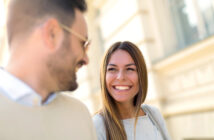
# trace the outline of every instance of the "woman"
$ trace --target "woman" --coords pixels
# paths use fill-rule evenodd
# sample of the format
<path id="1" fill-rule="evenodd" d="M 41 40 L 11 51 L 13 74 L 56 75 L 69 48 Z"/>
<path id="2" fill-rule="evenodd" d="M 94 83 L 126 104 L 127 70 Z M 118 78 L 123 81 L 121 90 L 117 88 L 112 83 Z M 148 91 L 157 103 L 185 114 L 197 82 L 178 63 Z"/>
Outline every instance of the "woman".
<path id="1" fill-rule="evenodd" d="M 160 113 L 156 108 L 146 105 L 142 105 L 146 97 L 147 93 L 148 82 L 147 77 L 147 71 L 145 62 L 142 54 L 140 50 L 132 43 L 127 41 L 125 42 L 118 42 L 114 44 L 109 48 L 104 57 L 103 62 L 101 66 L 101 86 L 103 105 L 102 109 L 93 117 L 93 119 L 96 129 L 98 140 L 164 140 L 169 138 L 165 124 L 163 118 Z"/>

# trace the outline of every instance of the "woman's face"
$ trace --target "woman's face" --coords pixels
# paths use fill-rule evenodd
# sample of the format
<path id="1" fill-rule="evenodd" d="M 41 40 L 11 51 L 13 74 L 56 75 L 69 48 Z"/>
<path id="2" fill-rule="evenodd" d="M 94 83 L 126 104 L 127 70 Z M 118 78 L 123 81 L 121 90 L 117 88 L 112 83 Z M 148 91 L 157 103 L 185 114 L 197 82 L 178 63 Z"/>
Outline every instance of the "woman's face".
<path id="1" fill-rule="evenodd" d="M 106 84 L 108 90 L 110 94 L 115 101 L 119 103 L 133 103 L 133 100 L 135 96 L 138 92 L 139 90 L 138 75 L 137 71 L 136 66 L 133 59 L 132 58 L 129 54 L 129 53 L 123 50 L 119 49 L 120 50 L 116 50 L 111 56 L 109 62 L 107 66 L 106 77 Z"/>

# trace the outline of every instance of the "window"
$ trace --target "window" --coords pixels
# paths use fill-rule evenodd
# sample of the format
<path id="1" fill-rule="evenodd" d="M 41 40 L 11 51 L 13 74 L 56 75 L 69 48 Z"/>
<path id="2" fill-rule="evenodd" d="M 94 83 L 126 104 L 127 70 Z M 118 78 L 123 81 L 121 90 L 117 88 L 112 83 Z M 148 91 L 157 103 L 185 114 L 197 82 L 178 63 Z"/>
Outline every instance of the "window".
<path id="1" fill-rule="evenodd" d="M 178 42 L 177 50 L 176 51 L 189 46 L 190 45 L 206 38 L 210 36 L 214 35 L 214 0 L 169 0 L 170 6 L 172 13 L 172 17 L 174 25 L 176 30 L 176 34 Z"/>

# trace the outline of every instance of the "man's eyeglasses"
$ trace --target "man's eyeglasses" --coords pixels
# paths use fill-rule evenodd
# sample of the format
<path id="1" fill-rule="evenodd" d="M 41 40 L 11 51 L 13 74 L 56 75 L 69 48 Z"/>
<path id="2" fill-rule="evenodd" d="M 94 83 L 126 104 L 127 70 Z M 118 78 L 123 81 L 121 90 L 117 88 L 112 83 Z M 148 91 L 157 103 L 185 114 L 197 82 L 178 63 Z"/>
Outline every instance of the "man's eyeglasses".
<path id="1" fill-rule="evenodd" d="M 86 51 L 91 42 L 90 40 L 84 37 L 75 31 L 66 26 L 67 25 L 60 24 L 60 28 L 61 27 L 65 30 L 72 34 L 81 40 L 84 41 L 84 45 L 83 46 L 85 49 Z"/>

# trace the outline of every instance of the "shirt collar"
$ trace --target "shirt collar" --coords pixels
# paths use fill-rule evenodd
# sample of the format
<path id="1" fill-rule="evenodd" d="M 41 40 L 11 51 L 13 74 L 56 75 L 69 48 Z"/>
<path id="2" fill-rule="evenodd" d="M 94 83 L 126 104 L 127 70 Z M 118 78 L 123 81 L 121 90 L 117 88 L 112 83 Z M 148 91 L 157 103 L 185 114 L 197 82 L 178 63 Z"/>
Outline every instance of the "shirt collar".
<path id="1" fill-rule="evenodd" d="M 0 88 L 5 96 L 6 96 L 12 100 L 18 103 L 28 106 L 38 106 L 45 105 L 49 103 L 55 99 L 56 95 L 55 93 L 51 94 L 48 98 L 43 104 L 42 101 L 42 97 L 37 93 L 30 87 L 25 83 L 16 77 L 5 70 L 1 68 L 0 69 L 0 78 L 1 76 L 0 84 Z"/>

